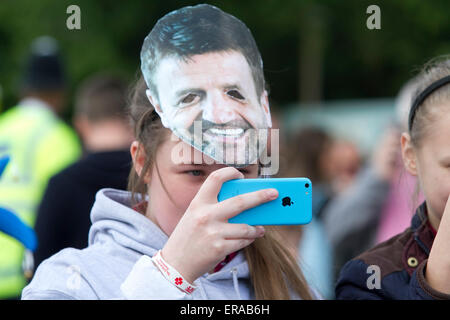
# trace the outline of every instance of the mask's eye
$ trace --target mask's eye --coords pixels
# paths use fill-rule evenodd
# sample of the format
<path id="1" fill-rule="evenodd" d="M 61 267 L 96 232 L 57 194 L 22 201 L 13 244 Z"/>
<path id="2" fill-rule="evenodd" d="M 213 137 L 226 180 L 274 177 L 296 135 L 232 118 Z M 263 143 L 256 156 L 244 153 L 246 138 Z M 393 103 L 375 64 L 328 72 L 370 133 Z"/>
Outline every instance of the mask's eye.
<path id="1" fill-rule="evenodd" d="M 240 100 L 245 100 L 245 99 L 240 93 L 238 90 L 233 90 L 235 89 L 227 91 L 227 94 L 233 98 Z"/>
<path id="2" fill-rule="evenodd" d="M 181 100 L 181 103 L 185 104 L 192 103 L 195 99 L 197 96 L 194 94 L 190 94 L 188 95 Z"/>

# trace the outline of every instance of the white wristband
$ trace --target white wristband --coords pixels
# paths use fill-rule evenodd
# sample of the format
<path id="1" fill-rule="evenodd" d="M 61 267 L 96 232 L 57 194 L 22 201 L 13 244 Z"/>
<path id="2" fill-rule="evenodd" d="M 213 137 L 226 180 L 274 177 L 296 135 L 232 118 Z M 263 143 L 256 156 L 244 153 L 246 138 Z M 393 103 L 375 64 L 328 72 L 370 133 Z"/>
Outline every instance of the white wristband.
<path id="1" fill-rule="evenodd" d="M 153 258 L 152 256 L 152 260 L 167 280 L 178 288 L 187 293 L 190 294 L 197 288 L 188 282 L 183 277 L 176 269 L 171 266 L 162 258 L 160 249 Z"/>

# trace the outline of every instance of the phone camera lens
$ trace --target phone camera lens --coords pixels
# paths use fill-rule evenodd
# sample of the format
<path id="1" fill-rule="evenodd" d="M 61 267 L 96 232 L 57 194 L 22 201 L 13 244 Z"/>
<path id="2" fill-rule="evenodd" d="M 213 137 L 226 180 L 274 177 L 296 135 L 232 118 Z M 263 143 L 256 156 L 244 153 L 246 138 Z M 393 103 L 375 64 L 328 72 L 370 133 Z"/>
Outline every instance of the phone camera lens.
<path id="1" fill-rule="evenodd" d="M 309 184 L 307 182 L 305 185 L 306 188 L 309 188 Z"/>

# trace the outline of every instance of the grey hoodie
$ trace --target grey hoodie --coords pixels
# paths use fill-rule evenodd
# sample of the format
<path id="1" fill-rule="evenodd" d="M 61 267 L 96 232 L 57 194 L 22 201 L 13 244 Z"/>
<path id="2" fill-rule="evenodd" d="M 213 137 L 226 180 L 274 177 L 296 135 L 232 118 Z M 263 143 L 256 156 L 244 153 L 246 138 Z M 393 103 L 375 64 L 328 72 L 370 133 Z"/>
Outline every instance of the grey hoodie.
<path id="1" fill-rule="evenodd" d="M 205 274 L 193 283 L 198 287 L 191 295 L 184 293 L 166 280 L 150 259 L 158 250 L 162 249 L 168 238 L 153 222 L 130 207 L 130 193 L 113 189 L 102 189 L 97 194 L 91 214 L 92 224 L 89 235 L 89 246 L 82 250 L 68 248 L 61 251 L 40 264 L 32 281 L 22 292 L 22 299 L 216 299 L 221 300 L 250 299 L 254 298 L 250 283 L 248 265 L 242 252 L 238 253 L 234 258 L 219 271 L 213 274 Z"/>

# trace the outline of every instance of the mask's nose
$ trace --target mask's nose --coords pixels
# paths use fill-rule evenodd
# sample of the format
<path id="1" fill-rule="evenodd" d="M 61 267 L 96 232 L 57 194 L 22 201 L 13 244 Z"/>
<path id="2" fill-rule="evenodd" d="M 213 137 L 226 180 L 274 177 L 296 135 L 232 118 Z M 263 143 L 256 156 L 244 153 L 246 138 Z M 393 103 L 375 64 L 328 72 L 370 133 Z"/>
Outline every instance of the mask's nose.
<path id="1" fill-rule="evenodd" d="M 210 96 L 207 100 L 202 110 L 202 115 L 203 119 L 217 124 L 224 124 L 230 121 L 235 119 L 236 116 L 232 106 L 230 106 L 230 102 L 225 99 L 222 94 L 218 93 Z"/>

